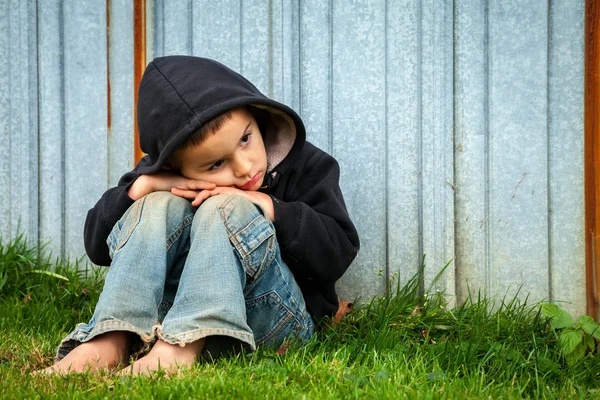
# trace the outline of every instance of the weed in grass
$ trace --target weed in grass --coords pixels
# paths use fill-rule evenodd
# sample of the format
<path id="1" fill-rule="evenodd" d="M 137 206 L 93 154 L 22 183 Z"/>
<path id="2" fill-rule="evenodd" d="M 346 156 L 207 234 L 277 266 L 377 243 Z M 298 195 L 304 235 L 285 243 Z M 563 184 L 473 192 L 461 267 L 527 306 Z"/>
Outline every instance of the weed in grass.
<path id="1" fill-rule="evenodd" d="M 558 332 L 558 342 L 561 352 L 569 364 L 573 364 L 579 360 L 588 352 L 592 352 L 600 348 L 596 342 L 600 341 L 600 325 L 593 320 L 590 316 L 580 316 L 576 322 L 571 315 L 554 304 L 542 304 L 541 311 L 546 317 L 550 319 L 550 325 L 552 329 Z"/>

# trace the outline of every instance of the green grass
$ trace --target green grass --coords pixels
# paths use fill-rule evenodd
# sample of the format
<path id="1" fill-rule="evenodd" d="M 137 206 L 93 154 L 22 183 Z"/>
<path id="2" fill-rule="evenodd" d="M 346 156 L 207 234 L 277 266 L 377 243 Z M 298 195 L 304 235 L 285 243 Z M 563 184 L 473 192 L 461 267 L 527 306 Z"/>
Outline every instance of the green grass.
<path id="1" fill-rule="evenodd" d="M 590 353 L 572 365 L 567 364 L 557 345 L 557 336 L 540 313 L 538 305 L 529 305 L 517 299 L 507 299 L 492 310 L 491 302 L 484 297 L 476 298 L 453 310 L 446 310 L 441 297 L 419 295 L 420 283 L 418 275 L 390 296 L 376 299 L 346 317 L 338 327 L 325 329 L 304 347 L 292 347 L 283 356 L 267 350 L 210 363 L 202 363 L 171 378 L 158 374 L 151 378 L 120 378 L 109 373 L 72 375 L 65 377 L 31 376 L 29 372 L 51 364 L 57 344 L 78 322 L 86 321 L 90 317 L 102 286 L 102 271 L 77 272 L 78 264 L 49 259 L 39 248 L 28 246 L 22 237 L 8 244 L 0 245 L 0 392 L 2 398 L 176 398 L 275 398 L 279 399 L 412 398 L 600 398 L 600 354 Z"/>

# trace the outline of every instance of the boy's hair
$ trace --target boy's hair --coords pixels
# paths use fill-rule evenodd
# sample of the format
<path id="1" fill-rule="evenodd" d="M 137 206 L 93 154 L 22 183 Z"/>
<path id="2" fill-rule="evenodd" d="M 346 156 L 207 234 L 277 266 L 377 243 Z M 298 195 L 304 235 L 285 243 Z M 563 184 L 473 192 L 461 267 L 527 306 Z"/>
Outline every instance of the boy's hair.
<path id="1" fill-rule="evenodd" d="M 190 135 L 183 144 L 176 149 L 168 158 L 163 165 L 170 169 L 179 170 L 181 167 L 180 152 L 202 143 L 207 138 L 208 134 L 213 134 L 222 127 L 224 123 L 232 118 L 232 110 L 228 110 L 205 123 L 195 132 Z M 239 107 L 249 112 L 254 118 L 262 135 L 264 135 L 269 118 L 269 112 L 251 106 Z"/>

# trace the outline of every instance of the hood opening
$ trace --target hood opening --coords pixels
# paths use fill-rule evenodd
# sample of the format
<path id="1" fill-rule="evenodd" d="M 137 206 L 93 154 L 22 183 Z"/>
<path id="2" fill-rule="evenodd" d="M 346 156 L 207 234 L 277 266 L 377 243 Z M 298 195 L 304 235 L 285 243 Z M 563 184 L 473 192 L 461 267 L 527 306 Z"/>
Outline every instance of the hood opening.
<path id="1" fill-rule="evenodd" d="M 268 106 L 257 104 L 253 104 L 250 106 L 267 112 L 268 117 L 261 121 L 259 123 L 267 155 L 268 172 L 270 172 L 282 162 L 290 152 L 296 140 L 297 133 L 295 125 L 290 116 L 283 112 L 274 108 Z"/>

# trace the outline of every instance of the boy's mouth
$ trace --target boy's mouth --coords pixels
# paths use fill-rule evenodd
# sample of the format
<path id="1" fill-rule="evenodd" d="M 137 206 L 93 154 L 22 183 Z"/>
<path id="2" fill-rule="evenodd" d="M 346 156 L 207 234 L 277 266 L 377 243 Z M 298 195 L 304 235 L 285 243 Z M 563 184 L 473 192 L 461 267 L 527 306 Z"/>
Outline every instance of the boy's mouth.
<path id="1" fill-rule="evenodd" d="M 242 190 L 247 190 L 251 188 L 256 184 L 260 177 L 260 172 L 259 172 L 248 182 L 239 188 Z"/>

